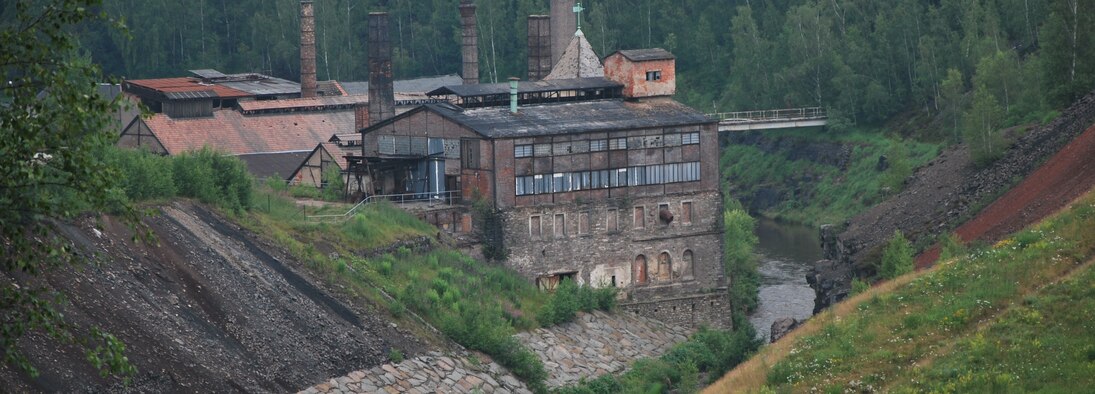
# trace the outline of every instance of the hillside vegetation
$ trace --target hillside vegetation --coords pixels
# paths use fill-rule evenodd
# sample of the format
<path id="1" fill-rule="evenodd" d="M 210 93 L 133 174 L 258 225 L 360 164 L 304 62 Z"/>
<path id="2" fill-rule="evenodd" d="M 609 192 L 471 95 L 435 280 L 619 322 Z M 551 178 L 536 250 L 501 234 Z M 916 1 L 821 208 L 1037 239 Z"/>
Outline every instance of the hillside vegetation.
<path id="1" fill-rule="evenodd" d="M 1090 193 L 1059 214 L 993 245 L 974 246 L 968 250 L 952 249 L 949 254 L 960 256 L 926 272 L 909 274 L 896 281 L 850 299 L 815 318 L 792 336 L 769 348 L 712 387 L 713 391 L 730 389 L 769 392 L 812 391 L 840 392 L 847 388 L 870 391 L 995 392 L 1081 392 L 1095 386 L 1095 349 L 1089 339 L 1095 336 L 1095 294 L 1091 285 L 1095 280 L 1095 232 L 1095 193 Z"/>

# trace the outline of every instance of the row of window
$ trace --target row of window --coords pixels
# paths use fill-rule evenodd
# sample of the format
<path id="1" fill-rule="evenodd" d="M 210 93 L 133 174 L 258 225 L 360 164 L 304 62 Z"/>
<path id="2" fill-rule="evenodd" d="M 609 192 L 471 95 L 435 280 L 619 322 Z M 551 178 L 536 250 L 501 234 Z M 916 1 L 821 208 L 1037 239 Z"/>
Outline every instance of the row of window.
<path id="1" fill-rule="evenodd" d="M 378 150 L 380 154 L 388 155 L 411 156 L 424 156 L 430 154 L 443 154 L 443 157 L 451 159 L 459 159 L 461 151 L 461 140 L 457 139 L 445 139 L 407 136 L 403 135 L 381 135 L 378 139 Z"/>
<path id="2" fill-rule="evenodd" d="M 617 138 L 594 140 L 585 140 L 554 143 L 515 145 L 514 150 L 514 158 L 537 157 L 548 157 L 554 155 L 564 155 L 615 150 L 625 150 L 629 148 L 637 149 L 699 144 L 700 139 L 699 132 L 691 132 L 649 136 L 632 137 L 629 144 L 628 138 Z"/>
<path id="3" fill-rule="evenodd" d="M 657 165 L 641 166 L 613 169 L 547 174 L 515 177 L 516 196 L 568 192 L 605 188 L 652 185 L 697 181 L 701 179 L 700 162 L 687 162 Z"/>
<path id="4" fill-rule="evenodd" d="M 532 239 L 541 239 L 544 234 L 545 220 L 549 220 L 553 228 L 551 234 L 556 238 L 564 238 L 569 235 L 567 221 L 574 219 L 572 214 L 569 220 L 566 213 L 556 213 L 551 215 L 530 215 L 529 220 L 529 234 Z M 610 233 L 615 233 L 620 231 L 619 209 L 610 208 L 605 211 L 605 232 Z M 685 225 L 693 223 L 693 201 L 682 201 L 678 212 L 679 216 L 668 215 L 668 217 L 679 218 L 680 223 Z M 591 211 L 582 211 L 577 214 L 578 226 L 577 224 L 577 235 L 587 235 L 591 233 Z M 647 225 L 646 206 L 639 205 L 632 208 L 633 214 L 632 228 L 637 229 L 644 229 Z M 658 217 L 666 226 L 670 223 L 662 218 L 661 211 L 670 211 L 670 203 L 658 204 Z"/>

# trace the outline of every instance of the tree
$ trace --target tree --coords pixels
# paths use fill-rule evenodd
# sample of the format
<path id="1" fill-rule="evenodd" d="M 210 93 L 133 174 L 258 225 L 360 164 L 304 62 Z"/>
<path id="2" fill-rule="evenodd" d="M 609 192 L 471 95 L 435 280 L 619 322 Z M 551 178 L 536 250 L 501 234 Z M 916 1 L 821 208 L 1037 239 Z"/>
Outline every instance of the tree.
<path id="1" fill-rule="evenodd" d="M 109 113 L 119 105 L 119 101 L 109 101 L 96 93 L 97 84 L 103 79 L 99 68 L 86 59 L 77 56 L 77 41 L 70 29 L 81 22 L 108 19 L 91 11 L 101 5 L 97 0 L 21 0 L 6 9 L 17 17 L 0 21 L 0 68 L 5 79 L 0 91 L 0 259 L 4 274 L 0 279 L 0 340 L 6 362 L 34 376 L 37 372 L 18 348 L 20 337 L 33 331 L 43 332 L 60 342 L 74 344 L 83 348 L 89 361 L 104 374 L 135 372 L 124 354 L 124 346 L 112 335 L 91 327 L 84 335 L 66 323 L 58 309 L 59 295 L 48 291 L 36 277 L 51 268 L 81 262 L 70 246 L 51 233 L 51 222 L 73 216 L 84 208 L 99 209 L 107 207 L 117 174 L 102 158 L 101 149 L 113 142 L 109 127 Z"/>
<path id="2" fill-rule="evenodd" d="M 900 230 L 895 230 L 894 235 L 884 249 L 881 263 L 880 274 L 884 279 L 892 279 L 912 271 L 914 267 L 912 247 L 910 243 L 904 236 Z"/>

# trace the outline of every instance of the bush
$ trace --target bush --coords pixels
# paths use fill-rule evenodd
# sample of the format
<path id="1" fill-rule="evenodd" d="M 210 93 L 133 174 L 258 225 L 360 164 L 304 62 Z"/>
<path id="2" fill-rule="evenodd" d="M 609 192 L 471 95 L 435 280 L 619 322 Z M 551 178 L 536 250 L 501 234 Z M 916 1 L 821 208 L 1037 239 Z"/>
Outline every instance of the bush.
<path id="1" fill-rule="evenodd" d="M 503 261 L 507 258 L 508 254 L 504 244 L 504 217 L 500 211 L 492 206 L 486 200 L 478 199 L 473 203 L 474 225 L 474 230 L 477 237 L 480 241 L 482 245 L 482 252 L 485 258 L 492 261 Z"/>
<path id="2" fill-rule="evenodd" d="M 884 278 L 891 279 L 912 271 L 914 267 L 912 247 L 910 243 L 903 235 L 900 230 L 896 230 L 893 236 L 885 248 L 883 254 L 880 271 L 880 275 Z"/>
<path id="3" fill-rule="evenodd" d="M 400 350 L 393 348 L 391 348 L 388 355 L 390 362 L 398 364 L 404 360 L 404 356 Z"/>
<path id="4" fill-rule="evenodd" d="M 564 279 L 557 287 L 554 293 L 542 307 L 537 316 L 537 319 L 542 326 L 550 326 L 566 322 L 572 321 L 581 307 L 578 294 L 579 290 L 577 285 L 571 279 Z"/>
<path id="5" fill-rule="evenodd" d="M 754 232 L 755 220 L 739 206 L 737 209 L 731 208 L 724 213 L 724 225 L 725 229 L 724 238 L 725 246 L 724 251 L 724 267 L 727 275 L 731 281 L 730 292 L 732 305 L 735 309 L 743 311 L 750 311 L 755 309 L 758 303 L 758 291 L 760 280 L 756 267 L 756 259 L 754 253 L 754 248 L 758 241 Z M 734 203 L 727 206 L 732 207 Z"/>
<path id="6" fill-rule="evenodd" d="M 945 261 L 965 255 L 967 251 L 965 246 L 956 233 L 951 233 L 942 240 L 939 261 Z"/>
<path id="7" fill-rule="evenodd" d="M 851 283 L 851 295 L 855 295 L 860 294 L 870 289 L 870 283 L 857 277 L 854 277 Z"/>
<path id="8" fill-rule="evenodd" d="M 127 197 L 134 201 L 163 198 L 171 198 L 177 196 L 195 198 L 202 202 L 219 206 L 223 208 L 238 211 L 250 209 L 252 204 L 253 180 L 247 172 L 244 164 L 236 157 L 226 156 L 209 149 L 205 149 L 169 157 L 155 155 L 142 150 L 133 150 L 115 149 L 107 155 L 121 171 L 122 183 Z"/>
<path id="9" fill-rule="evenodd" d="M 598 289 L 594 290 L 597 308 L 604 311 L 611 311 L 615 309 L 617 301 L 618 288 L 612 287 L 603 287 Z"/>

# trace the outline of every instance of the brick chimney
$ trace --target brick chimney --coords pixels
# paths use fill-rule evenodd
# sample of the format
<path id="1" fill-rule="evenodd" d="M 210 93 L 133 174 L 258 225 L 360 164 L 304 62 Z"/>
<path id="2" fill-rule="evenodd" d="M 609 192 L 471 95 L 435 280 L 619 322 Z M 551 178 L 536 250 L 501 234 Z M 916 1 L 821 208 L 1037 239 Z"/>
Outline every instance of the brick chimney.
<path id="1" fill-rule="evenodd" d="M 573 9 L 576 3 L 576 0 L 551 0 L 550 6 L 551 40 L 551 60 L 552 66 L 559 61 L 577 30 L 577 20 Z"/>
<path id="2" fill-rule="evenodd" d="M 300 5 L 301 6 L 300 15 L 301 37 L 300 36 L 301 75 L 300 79 L 301 87 L 301 97 L 315 97 L 317 89 L 316 70 L 315 33 L 315 26 L 313 0 L 301 0 Z"/>
<path id="3" fill-rule="evenodd" d="M 478 58 L 476 6 L 472 0 L 462 0 L 459 8 L 462 26 L 462 53 L 463 65 L 462 72 L 463 84 L 479 84 L 479 69 Z"/>
<path id="4" fill-rule="evenodd" d="M 550 16 L 546 15 L 529 15 L 528 20 L 528 81 L 537 81 L 541 80 L 551 72 L 553 66 Z"/>
<path id="5" fill-rule="evenodd" d="M 392 52 L 390 42 L 388 13 L 384 12 L 373 12 L 369 14 L 368 29 L 369 95 L 368 101 L 369 109 L 369 124 L 372 125 L 393 117 L 395 113 L 393 78 L 392 67 Z"/>

